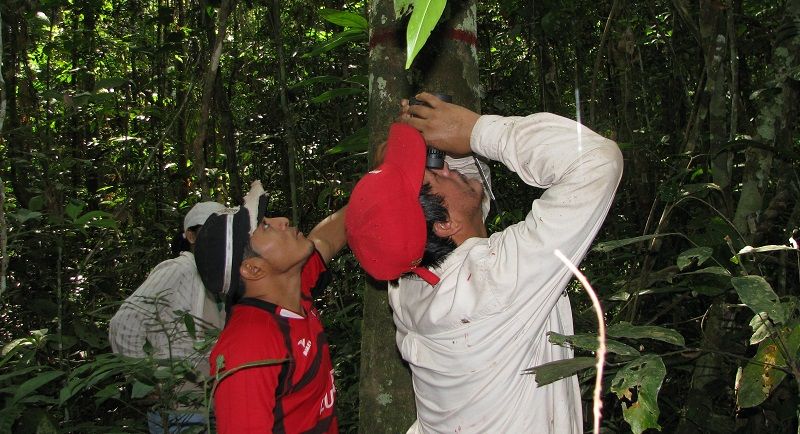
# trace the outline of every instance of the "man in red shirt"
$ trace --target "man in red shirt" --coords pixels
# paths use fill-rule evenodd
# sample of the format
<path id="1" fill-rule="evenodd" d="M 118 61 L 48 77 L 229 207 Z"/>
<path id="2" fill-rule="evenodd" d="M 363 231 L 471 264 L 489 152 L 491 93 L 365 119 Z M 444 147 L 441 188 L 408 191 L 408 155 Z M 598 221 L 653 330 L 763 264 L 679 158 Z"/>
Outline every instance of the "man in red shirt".
<path id="1" fill-rule="evenodd" d="M 227 294 L 228 301 L 235 301 L 227 323 L 210 356 L 211 372 L 219 381 L 214 397 L 218 433 L 316 432 L 335 433 L 338 429 L 334 408 L 336 394 L 328 343 L 317 311 L 314 307 L 312 293 L 327 286 L 331 278 L 325 264 L 345 246 L 344 220 L 345 208 L 324 219 L 306 237 L 284 217 L 264 217 L 267 199 L 260 182 L 256 181 L 239 209 L 229 209 L 211 216 L 198 236 L 196 256 L 199 271 L 208 288 Z"/>

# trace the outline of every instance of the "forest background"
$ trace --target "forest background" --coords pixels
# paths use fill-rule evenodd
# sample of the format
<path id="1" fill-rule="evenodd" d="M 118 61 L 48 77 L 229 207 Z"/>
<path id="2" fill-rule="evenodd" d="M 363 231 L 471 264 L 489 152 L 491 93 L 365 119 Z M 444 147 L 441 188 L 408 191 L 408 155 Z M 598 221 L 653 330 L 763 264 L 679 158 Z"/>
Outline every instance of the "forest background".
<path id="1" fill-rule="evenodd" d="M 186 400 L 177 386 L 194 376 L 186 364 L 128 360 L 111 355 L 106 335 L 108 319 L 154 265 L 169 257 L 169 243 L 189 206 L 204 198 L 236 205 L 251 180 L 260 178 L 271 195 L 271 209 L 289 216 L 305 231 L 330 212 L 344 205 L 400 99 L 430 84 L 418 62 L 406 71 L 404 47 L 390 56 L 409 93 L 380 95 L 374 81 L 377 66 L 368 59 L 379 43 L 373 33 L 378 11 L 393 10 L 392 2 L 261 0 L 4 0 L 0 6 L 2 25 L 0 91 L 0 366 L 0 432 L 141 432 L 146 409 L 164 410 Z M 593 249 L 581 266 L 602 300 L 609 337 L 603 396 L 603 432 L 798 432 L 799 253 L 787 243 L 800 218 L 800 136 L 797 132 L 800 83 L 800 0 L 489 0 L 478 2 L 450 0 L 441 19 L 466 16 L 467 27 L 435 28 L 430 40 L 447 37 L 468 48 L 464 65 L 448 64 L 452 78 L 473 67 L 478 81 L 469 87 L 440 79 L 433 90 L 454 95 L 456 102 L 488 114 L 521 115 L 545 110 L 575 119 L 618 142 L 625 156 L 625 173 L 613 207 Z M 340 426 L 344 432 L 400 432 L 414 414 L 407 383 L 376 378 L 391 370 L 405 373 L 393 350 L 391 323 L 384 304 L 363 303 L 370 296 L 381 297 L 380 284 L 367 281 L 349 252 L 333 261 L 334 285 L 319 301 L 336 369 Z M 570 287 L 578 335 L 550 337 L 552 343 L 576 347 L 576 360 L 531 370 L 541 384 L 578 372 L 586 402 L 584 421 L 589 430 L 597 327 L 588 297 L 577 282 Z M 494 231 L 522 218 L 537 194 L 496 163 L 492 165 L 497 202 L 488 222 Z M 409 15 L 386 14 L 404 36 Z M 430 16 L 415 26 L 433 28 L 439 16 Z M 416 11 L 445 1 L 414 1 Z M 419 57 L 435 62 L 438 52 L 421 50 Z M 387 357 L 376 365 L 375 352 Z"/>

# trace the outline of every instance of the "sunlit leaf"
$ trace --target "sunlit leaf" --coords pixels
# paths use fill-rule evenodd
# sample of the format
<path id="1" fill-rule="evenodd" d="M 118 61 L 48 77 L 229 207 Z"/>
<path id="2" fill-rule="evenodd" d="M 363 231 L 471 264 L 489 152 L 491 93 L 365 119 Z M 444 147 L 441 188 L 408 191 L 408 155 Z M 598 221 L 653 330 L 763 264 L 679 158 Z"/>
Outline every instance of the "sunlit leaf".
<path id="1" fill-rule="evenodd" d="M 366 32 L 358 29 L 349 29 L 334 35 L 334 36 L 329 39 L 317 45 L 309 52 L 302 55 L 305 58 L 312 57 L 332 50 L 337 47 L 350 42 L 356 42 L 366 40 L 368 36 Z"/>
<path id="2" fill-rule="evenodd" d="M 612 381 L 610 390 L 615 393 L 622 400 L 623 414 L 624 419 L 630 424 L 633 433 L 639 434 L 648 429 L 652 428 L 661 430 L 658 421 L 660 412 L 657 401 L 659 391 L 666 373 L 666 369 L 661 357 L 654 355 L 646 355 L 629 363 L 618 372 Z"/>
<path id="3" fill-rule="evenodd" d="M 762 276 L 744 276 L 731 278 L 731 282 L 743 303 L 752 309 L 755 314 L 766 312 L 770 319 L 779 324 L 783 323 L 786 319 L 786 315 L 777 295 L 772 289 L 768 282 Z"/>
<path id="4" fill-rule="evenodd" d="M 551 362 L 524 370 L 523 373 L 534 375 L 536 383 L 540 387 L 573 375 L 580 371 L 594 366 L 596 362 L 594 358 L 590 357 L 578 357 L 570 359 L 562 360 Z"/>
<path id="5" fill-rule="evenodd" d="M 607 330 L 607 334 L 614 337 L 621 338 L 639 339 L 646 338 L 660 341 L 680 346 L 685 346 L 685 342 L 683 336 L 675 330 L 657 326 L 635 326 L 625 321 L 609 326 Z"/>
<path id="6" fill-rule="evenodd" d="M 783 328 L 780 332 L 780 340 L 769 338 L 762 341 L 759 345 L 758 351 L 751 361 L 756 363 L 748 363 L 737 375 L 736 389 L 737 393 L 737 405 L 741 408 L 753 407 L 762 403 L 783 380 L 786 376 L 786 372 L 775 367 L 787 368 L 786 358 L 781 348 L 785 345 L 786 349 L 794 358 L 800 348 L 800 325 L 792 328 Z"/>
<path id="7" fill-rule="evenodd" d="M 771 335 L 775 331 L 775 327 L 771 326 L 766 311 L 755 315 L 751 320 L 749 324 L 753 331 L 753 334 L 750 339 L 750 345 L 756 345 Z"/>
<path id="8" fill-rule="evenodd" d="M 592 250 L 599 252 L 609 252 L 620 247 L 645 241 L 667 236 L 680 235 L 676 233 L 665 233 L 661 234 L 655 234 L 623 239 L 597 243 Z"/>
<path id="9" fill-rule="evenodd" d="M 407 56 L 405 68 L 409 69 L 414 59 L 429 38 L 431 32 L 438 22 L 444 10 L 446 4 L 446 0 L 415 0 L 413 3 L 413 10 L 408 24 L 406 36 L 407 49 Z"/>
<path id="10" fill-rule="evenodd" d="M 697 266 L 702 265 L 705 261 L 711 257 L 713 253 L 713 249 L 709 247 L 697 247 L 686 250 L 677 257 L 676 263 L 680 270 L 684 270 L 689 266 L 693 264 Z"/>
<path id="11" fill-rule="evenodd" d="M 326 8 L 320 11 L 322 18 L 334 24 L 347 28 L 352 28 L 366 31 L 368 27 L 367 20 L 362 15 L 347 11 L 340 11 Z"/>

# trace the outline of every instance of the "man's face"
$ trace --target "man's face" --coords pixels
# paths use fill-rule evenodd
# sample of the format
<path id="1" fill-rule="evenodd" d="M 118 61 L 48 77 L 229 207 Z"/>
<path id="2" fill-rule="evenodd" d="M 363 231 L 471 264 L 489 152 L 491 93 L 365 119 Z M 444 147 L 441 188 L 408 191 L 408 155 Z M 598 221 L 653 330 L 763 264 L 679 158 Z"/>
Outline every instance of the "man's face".
<path id="1" fill-rule="evenodd" d="M 309 240 L 296 228 L 289 225 L 289 220 L 284 217 L 266 218 L 265 216 L 256 228 L 250 238 L 250 244 L 253 251 L 257 254 L 276 272 L 283 272 L 299 264 L 304 263 L 313 251 L 314 247 L 313 243 Z"/>
<path id="2" fill-rule="evenodd" d="M 469 179 L 458 171 L 450 169 L 446 162 L 442 169 L 426 169 L 424 176 L 423 182 L 430 184 L 432 192 L 442 197 L 449 213 L 464 213 L 468 215 L 481 210 L 481 203 L 484 193 L 482 185 L 480 181 L 476 179 Z"/>

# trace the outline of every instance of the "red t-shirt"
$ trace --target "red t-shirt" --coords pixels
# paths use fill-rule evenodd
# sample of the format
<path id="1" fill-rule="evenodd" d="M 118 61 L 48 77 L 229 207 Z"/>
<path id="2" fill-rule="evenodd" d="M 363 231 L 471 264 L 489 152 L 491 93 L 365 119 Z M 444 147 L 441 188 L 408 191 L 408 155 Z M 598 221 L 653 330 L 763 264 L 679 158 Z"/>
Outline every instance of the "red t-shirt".
<path id="1" fill-rule="evenodd" d="M 221 374 L 247 363 L 273 359 L 290 359 L 280 364 L 244 368 L 221 380 L 216 390 L 214 398 L 217 431 L 222 434 L 259 433 L 338 433 L 337 419 L 334 413 L 335 389 L 328 343 L 317 311 L 313 306 L 311 292 L 329 281 L 326 267 L 319 253 L 315 251 L 304 266 L 301 279 L 301 301 L 306 317 L 264 301 L 250 298 L 241 299 L 233 308 L 231 316 L 210 355 L 211 373 L 217 373 L 216 359 L 223 355 Z"/>

